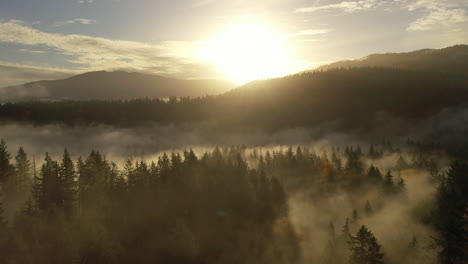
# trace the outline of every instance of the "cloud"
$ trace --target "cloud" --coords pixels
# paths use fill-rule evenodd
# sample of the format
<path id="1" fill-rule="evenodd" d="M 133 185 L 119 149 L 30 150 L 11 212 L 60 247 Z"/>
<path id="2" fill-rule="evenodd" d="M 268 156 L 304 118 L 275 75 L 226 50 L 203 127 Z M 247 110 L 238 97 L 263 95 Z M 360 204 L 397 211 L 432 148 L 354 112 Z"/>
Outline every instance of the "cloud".
<path id="1" fill-rule="evenodd" d="M 33 81 L 41 80 L 62 79 L 82 72 L 72 70 L 56 68 L 46 67 L 40 67 L 16 64 L 5 62 L 0 62 L 0 87 L 20 84 Z"/>
<path id="2" fill-rule="evenodd" d="M 335 4 L 324 5 L 318 6 L 312 6 L 300 8 L 299 8 L 294 11 L 301 13 L 307 13 L 314 12 L 322 10 L 339 10 L 350 13 L 357 11 L 372 9 L 376 8 L 383 1 L 375 0 L 363 0 L 359 1 L 346 1 Z"/>
<path id="3" fill-rule="evenodd" d="M 448 27 L 453 27 L 461 23 L 468 21 L 465 10 L 460 7 L 467 7 L 462 2 L 441 0 L 420 0 L 416 1 L 413 1 L 406 5 L 406 9 L 411 12 L 422 10 L 427 13 L 409 25 L 406 30 L 409 32 L 420 31 L 425 31 L 433 29 L 439 26 Z"/>
<path id="4" fill-rule="evenodd" d="M 46 51 L 35 50 L 23 49 L 18 49 L 19 52 L 26 53 L 42 54 L 47 53 Z"/>
<path id="5" fill-rule="evenodd" d="M 468 18 L 465 13 L 465 10 L 461 9 L 449 9 L 451 10 L 444 9 L 439 10 L 435 10 L 411 23 L 409 27 L 406 30 L 410 32 L 419 31 L 425 31 L 433 29 L 435 26 L 440 25 L 447 27 L 451 27 L 457 24 L 462 23 L 468 21 Z"/>
<path id="6" fill-rule="evenodd" d="M 78 3 L 82 4 L 91 3 L 92 3 L 96 0 L 79 0 Z"/>
<path id="7" fill-rule="evenodd" d="M 89 25 L 97 22 L 95 21 L 97 20 L 93 20 L 81 18 L 77 18 L 72 20 L 62 21 L 54 23 L 54 26 L 62 26 L 66 25 L 75 24 Z"/>
<path id="8" fill-rule="evenodd" d="M 326 29 L 309 29 L 305 30 L 302 30 L 298 32 L 281 35 L 281 37 L 287 38 L 291 38 L 303 36 L 308 36 L 321 34 L 325 34 L 330 32 L 332 30 Z"/>
<path id="9" fill-rule="evenodd" d="M 68 62 L 78 65 L 75 68 L 83 71 L 98 70 L 130 69 L 134 71 L 139 71 L 155 73 L 173 77 L 200 78 L 220 78 L 220 73 L 214 66 L 195 57 L 196 52 L 200 47 L 200 43 L 194 42 L 163 42 L 157 45 L 131 41 L 118 40 L 80 35 L 67 35 L 43 32 L 27 26 L 9 21 L 11 22 L 0 23 L 0 42 L 14 43 L 33 46 L 38 45 L 44 45 L 52 48 L 64 55 L 73 57 Z M 187 76 L 187 74 L 192 72 L 200 74 L 195 76 Z M 185 58 L 180 54 L 187 55 Z"/>

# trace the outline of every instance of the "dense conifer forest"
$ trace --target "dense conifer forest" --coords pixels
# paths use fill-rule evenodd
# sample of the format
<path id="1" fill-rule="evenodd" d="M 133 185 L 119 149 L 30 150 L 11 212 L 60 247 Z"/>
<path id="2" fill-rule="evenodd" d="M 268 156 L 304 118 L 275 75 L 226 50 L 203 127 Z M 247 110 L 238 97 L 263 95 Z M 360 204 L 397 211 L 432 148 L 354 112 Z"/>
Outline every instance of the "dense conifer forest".
<path id="1" fill-rule="evenodd" d="M 446 157 L 439 151 L 422 142 L 411 142 L 399 147 L 386 142 L 365 148 L 360 146 L 326 147 L 303 146 L 266 148 L 249 148 L 245 146 L 219 147 L 198 154 L 189 149 L 182 152 L 164 153 L 155 160 L 128 160 L 118 165 L 94 149 L 88 156 L 75 158 L 66 149 L 59 158 L 46 153 L 41 160 L 32 159 L 22 147 L 12 154 L 2 139 L 0 146 L 0 180 L 2 195 L 0 230 L 0 250 L 3 263 L 322 263 L 444 263 L 462 264 L 466 259 L 467 233 L 466 205 L 468 200 L 467 163 Z"/>

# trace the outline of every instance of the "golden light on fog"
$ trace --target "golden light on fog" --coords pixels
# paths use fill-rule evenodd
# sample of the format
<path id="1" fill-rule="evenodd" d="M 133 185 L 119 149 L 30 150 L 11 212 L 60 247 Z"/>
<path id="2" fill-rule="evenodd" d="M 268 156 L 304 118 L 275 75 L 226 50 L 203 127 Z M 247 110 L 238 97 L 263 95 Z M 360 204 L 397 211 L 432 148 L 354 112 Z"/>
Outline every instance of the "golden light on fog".
<path id="1" fill-rule="evenodd" d="M 287 51 L 279 35 L 275 34 L 263 26 L 254 24 L 243 24 L 230 27 L 218 36 L 209 47 L 208 56 L 218 67 L 235 81 L 242 83 L 257 79 L 271 78 L 281 76 L 287 74 L 288 70 L 288 62 Z"/>

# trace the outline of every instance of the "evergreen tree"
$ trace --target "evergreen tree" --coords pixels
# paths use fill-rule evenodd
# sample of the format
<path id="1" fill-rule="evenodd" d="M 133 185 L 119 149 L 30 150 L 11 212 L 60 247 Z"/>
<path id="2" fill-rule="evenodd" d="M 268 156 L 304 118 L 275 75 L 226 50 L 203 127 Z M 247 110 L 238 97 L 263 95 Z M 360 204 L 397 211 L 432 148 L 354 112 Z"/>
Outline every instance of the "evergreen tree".
<path id="1" fill-rule="evenodd" d="M 384 178 L 383 185 L 384 191 L 388 194 L 394 193 L 395 190 L 394 179 L 393 175 L 392 175 L 390 170 L 388 170 Z"/>
<path id="2" fill-rule="evenodd" d="M 347 173 L 351 174 L 358 175 L 362 174 L 363 170 L 363 166 L 362 162 L 358 153 L 351 150 L 348 156 L 347 164 L 346 165 L 346 169 Z"/>
<path id="3" fill-rule="evenodd" d="M 48 153 L 46 153 L 45 161 L 41 168 L 39 177 L 35 177 L 33 185 L 33 196 L 36 205 L 39 210 L 43 212 L 49 212 L 53 209 L 63 207 L 63 196 L 64 192 L 62 188 L 62 182 L 60 176 L 60 168 L 59 164 L 50 157 Z"/>
<path id="4" fill-rule="evenodd" d="M 349 263 L 354 264 L 383 264 L 384 262 L 383 260 L 384 254 L 380 252 L 381 246 L 371 231 L 367 227 L 363 225 L 359 230 L 355 236 L 351 236 L 349 243 L 351 254 L 350 258 Z"/>
<path id="5" fill-rule="evenodd" d="M 287 200 L 286 195 L 283 188 L 281 184 L 276 177 L 272 177 L 271 182 L 271 189 L 272 187 L 271 193 L 272 199 L 274 204 L 277 209 L 278 215 L 283 216 L 283 217 L 287 216 L 288 211 L 287 204 Z"/>
<path id="6" fill-rule="evenodd" d="M 365 206 L 365 208 L 364 208 L 367 215 L 371 215 L 374 211 L 369 201 L 367 199 Z"/>
<path id="7" fill-rule="evenodd" d="M 381 182 L 382 180 L 382 175 L 379 169 L 371 165 L 368 170 L 367 176 L 371 182 L 376 184 Z"/>
<path id="8" fill-rule="evenodd" d="M 12 174 L 14 171 L 14 167 L 10 164 L 11 154 L 8 152 L 7 147 L 5 142 L 2 138 L 0 141 L 0 184 L 5 183 Z"/>
<path id="9" fill-rule="evenodd" d="M 353 209 L 351 222 L 352 222 L 354 228 L 359 222 L 360 218 L 357 210 L 355 209 Z"/>
<path id="10" fill-rule="evenodd" d="M 349 219 L 347 218 L 345 222 L 345 224 L 342 229 L 342 233 L 346 241 L 351 237 L 351 233 L 349 225 Z"/>
<path id="11" fill-rule="evenodd" d="M 18 190 L 18 192 L 23 193 L 29 192 L 32 182 L 32 170 L 31 172 L 32 167 L 31 163 L 27 156 L 27 155 L 22 147 L 20 147 L 15 157 L 15 172 L 14 176 L 15 180 L 15 185 Z"/>
<path id="12" fill-rule="evenodd" d="M 165 153 L 164 152 L 162 156 L 158 158 L 158 164 L 159 178 L 161 182 L 161 184 L 166 185 L 169 181 L 171 174 L 171 166 L 169 158 L 167 154 Z"/>
<path id="13" fill-rule="evenodd" d="M 407 193 L 406 192 L 406 184 L 404 179 L 402 178 L 401 177 L 398 181 L 397 186 L 396 185 L 398 193 L 403 194 Z"/>
<path id="14" fill-rule="evenodd" d="M 401 170 L 405 170 L 405 169 L 409 168 L 409 165 L 402 155 L 400 155 L 397 161 L 396 165 L 396 169 L 400 172 Z"/>
<path id="15" fill-rule="evenodd" d="M 343 172 L 343 166 L 341 158 L 335 153 L 337 152 L 333 152 L 332 155 L 332 162 L 335 168 L 338 172 Z"/>
<path id="16" fill-rule="evenodd" d="M 4 218 L 3 213 L 3 205 L 0 198 L 0 259 L 1 257 L 0 262 L 8 263 L 7 258 L 10 252 L 9 250 L 10 238 L 10 231 L 7 222 Z M 0 197 L 1 199 L 1 195 L 0 193 Z"/>
<path id="17" fill-rule="evenodd" d="M 466 216 L 467 212 L 468 198 L 468 165 L 455 162 L 451 167 L 446 176 L 443 180 L 438 189 L 437 196 L 437 205 L 435 213 L 435 227 L 439 235 L 434 242 L 441 248 L 439 256 L 442 264 L 460 264 L 465 263 L 468 257 L 467 253 L 468 243 L 468 220 Z"/>
<path id="18" fill-rule="evenodd" d="M 63 154 L 62 161 L 60 165 L 60 170 L 59 174 L 60 180 L 60 185 L 59 187 L 62 193 L 61 195 L 63 200 L 63 207 L 68 214 L 71 213 L 72 208 L 74 203 L 77 189 L 76 190 L 77 176 L 75 166 L 68 151 L 65 149 Z"/>

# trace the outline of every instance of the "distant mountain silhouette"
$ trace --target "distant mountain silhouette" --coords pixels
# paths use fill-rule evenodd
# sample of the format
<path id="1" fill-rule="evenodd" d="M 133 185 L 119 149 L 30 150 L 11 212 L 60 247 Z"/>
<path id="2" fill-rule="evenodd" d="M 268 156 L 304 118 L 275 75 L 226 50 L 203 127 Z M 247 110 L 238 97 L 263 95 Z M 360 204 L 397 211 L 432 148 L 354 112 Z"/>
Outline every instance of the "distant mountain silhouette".
<path id="1" fill-rule="evenodd" d="M 396 53 L 376 54 L 370 55 L 360 59 L 341 61 L 318 67 L 317 70 L 327 70 L 341 68 L 376 67 L 387 68 L 392 68 L 415 71 L 447 73 L 454 75 L 461 75 L 468 78 L 468 45 L 457 45 L 441 49 L 426 49 L 405 53 Z"/>
<path id="2" fill-rule="evenodd" d="M 215 80 L 184 80 L 168 78 L 150 74 L 134 73 L 122 71 L 109 72 L 105 71 L 98 71 L 85 73 L 61 80 L 48 80 L 38 81 L 16 86 L 5 87 L 0 89 L 0 97 L 2 101 L 49 100 L 61 100 L 65 99 L 74 100 L 107 100 L 126 99 L 143 98 L 147 97 L 152 98 L 165 98 L 173 96 L 178 97 L 196 97 L 206 95 L 220 94 L 236 87 L 236 84 L 227 81 Z"/>

